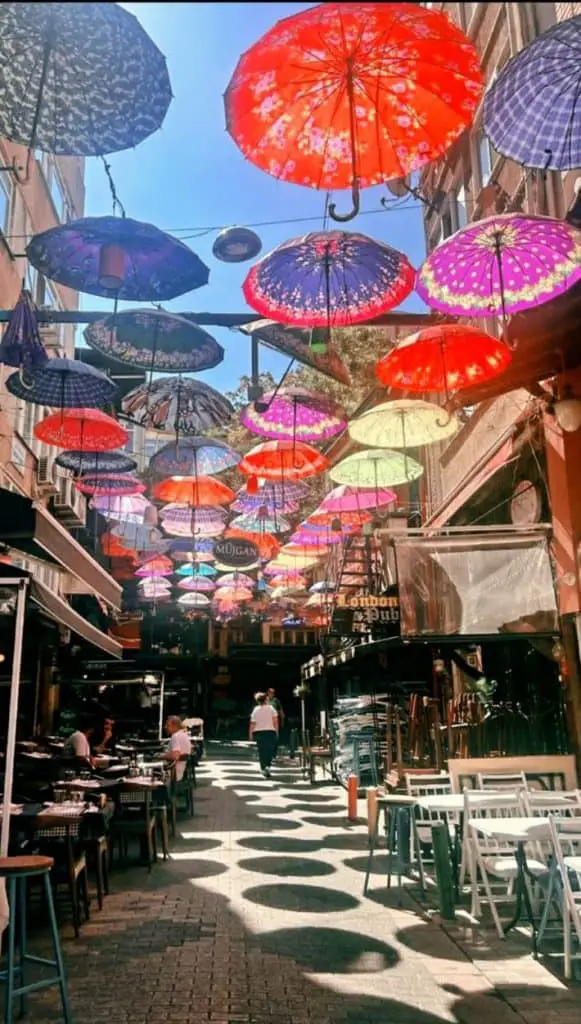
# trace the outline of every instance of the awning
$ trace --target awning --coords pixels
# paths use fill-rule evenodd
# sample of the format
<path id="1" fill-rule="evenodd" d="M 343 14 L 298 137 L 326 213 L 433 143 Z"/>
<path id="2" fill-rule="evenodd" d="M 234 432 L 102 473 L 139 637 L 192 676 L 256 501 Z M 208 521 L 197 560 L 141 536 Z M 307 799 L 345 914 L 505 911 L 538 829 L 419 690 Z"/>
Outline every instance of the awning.
<path id="1" fill-rule="evenodd" d="M 121 609 L 122 588 L 44 507 L 19 494 L 2 489 L 0 493 L 0 541 L 37 559 L 53 561 L 77 578 L 94 593 L 99 596 L 112 608 Z"/>
<path id="2" fill-rule="evenodd" d="M 123 649 L 120 644 L 94 626 L 75 611 L 66 600 L 55 594 L 42 584 L 36 581 L 32 581 L 30 592 L 30 596 L 43 612 L 56 622 L 64 626 L 89 643 L 117 658 L 122 658 Z"/>
<path id="3" fill-rule="evenodd" d="M 451 497 L 447 498 L 439 511 L 425 523 L 425 527 L 443 527 L 492 476 L 516 457 L 513 448 L 513 441 L 511 437 L 503 443 L 486 463 L 486 464 L 466 478 L 460 488 L 453 492 Z"/>

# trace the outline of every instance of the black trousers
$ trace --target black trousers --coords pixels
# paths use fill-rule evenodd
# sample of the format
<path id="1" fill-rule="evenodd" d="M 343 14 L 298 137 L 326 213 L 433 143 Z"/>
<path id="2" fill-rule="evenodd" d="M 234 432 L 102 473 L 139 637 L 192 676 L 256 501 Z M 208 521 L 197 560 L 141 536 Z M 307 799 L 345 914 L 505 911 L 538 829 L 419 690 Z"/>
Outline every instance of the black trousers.
<path id="1" fill-rule="evenodd" d="M 277 734 L 275 730 L 258 730 L 254 732 L 254 738 L 257 745 L 261 770 L 266 770 L 270 768 L 273 759 L 275 755 L 277 743 Z"/>

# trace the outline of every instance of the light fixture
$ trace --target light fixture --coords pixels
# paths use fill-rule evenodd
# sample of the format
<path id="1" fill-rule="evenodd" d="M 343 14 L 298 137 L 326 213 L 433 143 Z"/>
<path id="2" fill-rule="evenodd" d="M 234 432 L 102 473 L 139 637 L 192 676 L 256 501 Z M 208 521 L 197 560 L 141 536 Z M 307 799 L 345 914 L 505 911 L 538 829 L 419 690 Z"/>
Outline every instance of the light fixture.
<path id="1" fill-rule="evenodd" d="M 564 390 L 561 398 L 555 402 L 553 408 L 555 417 L 562 430 L 568 433 L 576 432 L 581 426 L 581 399 L 575 397 L 570 386 L 566 386 Z"/>
<path id="2" fill-rule="evenodd" d="M 113 292 L 119 291 L 123 284 L 125 278 L 126 260 L 126 255 L 124 250 L 118 245 L 108 245 L 101 248 L 99 256 L 98 281 L 100 287 Z"/>

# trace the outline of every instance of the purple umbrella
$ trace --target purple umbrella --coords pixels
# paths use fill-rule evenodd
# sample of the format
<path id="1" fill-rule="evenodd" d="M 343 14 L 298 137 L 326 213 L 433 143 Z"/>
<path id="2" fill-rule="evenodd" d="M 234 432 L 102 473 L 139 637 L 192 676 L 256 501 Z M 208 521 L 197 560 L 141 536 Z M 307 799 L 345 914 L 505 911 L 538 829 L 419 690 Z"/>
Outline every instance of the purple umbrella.
<path id="1" fill-rule="evenodd" d="M 158 309 L 137 309 L 116 313 L 88 326 L 83 335 L 89 346 L 109 357 L 125 364 L 157 372 L 197 372 L 215 367 L 224 360 L 224 350 L 211 335 L 191 321 Z"/>
<path id="2" fill-rule="evenodd" d="M 203 577 L 188 577 L 181 580 L 177 585 L 179 589 L 192 592 L 201 592 L 212 593 L 216 588 L 216 584 L 210 579 Z"/>
<path id="3" fill-rule="evenodd" d="M 319 443 L 334 436 L 347 426 L 347 417 L 345 411 L 340 404 L 330 397 L 324 394 L 312 392 L 300 387 L 286 387 L 278 391 L 265 394 L 260 400 L 250 404 L 243 410 L 240 416 L 241 423 L 251 431 L 273 440 L 298 440 Z"/>
<path id="4" fill-rule="evenodd" d="M 91 506 L 107 518 L 125 522 L 143 523 L 145 511 L 150 507 L 151 503 L 143 495 L 136 494 L 120 496 L 110 495 L 95 496 L 91 502 Z"/>
<path id="5" fill-rule="evenodd" d="M 190 436 L 165 445 L 150 459 L 150 471 L 163 477 L 212 475 L 234 467 L 241 461 L 242 456 L 226 443 L 201 436 Z"/>
<path id="6" fill-rule="evenodd" d="M 296 511 L 302 499 L 309 495 L 309 486 L 300 481 L 296 482 L 284 481 L 278 482 L 268 481 L 254 494 L 248 494 L 246 487 L 242 487 L 238 492 L 236 501 L 231 504 L 232 511 L 241 513 L 252 512 L 265 506 L 270 512 L 289 513 Z"/>
<path id="7" fill-rule="evenodd" d="M 581 233 L 566 222 L 544 217 L 513 213 L 491 217 L 468 225 L 440 244 L 428 257 L 418 272 L 417 291 L 427 304 L 444 313 L 462 317 L 514 314 L 549 301 L 566 291 L 581 279 Z"/>
<path id="8" fill-rule="evenodd" d="M 42 344 L 35 315 L 35 308 L 29 291 L 23 289 L 11 315 L 10 320 L 0 343 L 0 362 L 8 366 L 32 370 L 42 365 L 48 358 L 47 353 Z"/>
<path id="9" fill-rule="evenodd" d="M 175 529 L 189 529 L 190 536 L 211 537 L 215 533 L 219 533 L 224 529 L 227 513 L 224 509 L 214 506 L 197 507 L 185 505 L 174 505 L 161 508 L 160 516 L 162 521 L 162 526 L 168 533 Z"/>
<path id="10" fill-rule="evenodd" d="M 92 474 L 103 474 L 133 472 L 137 467 L 137 461 L 121 452 L 114 451 L 108 452 L 87 452 L 70 450 L 59 453 L 54 463 L 59 467 L 77 474 L 83 473 Z"/>
<path id="11" fill-rule="evenodd" d="M 104 216 L 77 219 L 35 235 L 27 246 L 26 253 L 30 264 L 48 278 L 74 290 L 117 300 L 140 301 L 162 301 L 174 298 L 206 284 L 209 278 L 209 270 L 194 252 L 183 243 L 150 224 L 124 217 Z"/>

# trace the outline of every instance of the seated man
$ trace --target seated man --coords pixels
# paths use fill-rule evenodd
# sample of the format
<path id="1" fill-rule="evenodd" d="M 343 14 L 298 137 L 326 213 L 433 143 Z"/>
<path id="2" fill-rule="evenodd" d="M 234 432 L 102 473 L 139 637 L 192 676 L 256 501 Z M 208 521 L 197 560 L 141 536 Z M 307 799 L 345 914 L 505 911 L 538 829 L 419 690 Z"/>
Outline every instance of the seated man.
<path id="1" fill-rule="evenodd" d="M 182 780 L 186 767 L 185 762 L 186 758 L 192 753 L 192 746 L 191 739 L 187 732 L 184 730 L 182 720 L 177 716 L 169 716 L 165 724 L 166 731 L 170 737 L 170 741 L 169 748 L 165 755 L 165 759 L 177 762 L 176 767 L 176 781 Z"/>
<path id="2" fill-rule="evenodd" d="M 68 738 L 65 745 L 65 754 L 78 760 L 92 766 L 90 740 L 95 731 L 95 726 L 93 721 L 87 718 L 83 718 L 79 720 L 78 727 Z"/>
<path id="3" fill-rule="evenodd" d="M 93 751 L 95 755 L 113 754 L 115 750 L 115 739 L 113 734 L 114 722 L 112 718 L 105 718 L 103 722 L 102 727 L 95 735 L 93 741 Z"/>

